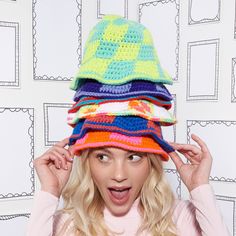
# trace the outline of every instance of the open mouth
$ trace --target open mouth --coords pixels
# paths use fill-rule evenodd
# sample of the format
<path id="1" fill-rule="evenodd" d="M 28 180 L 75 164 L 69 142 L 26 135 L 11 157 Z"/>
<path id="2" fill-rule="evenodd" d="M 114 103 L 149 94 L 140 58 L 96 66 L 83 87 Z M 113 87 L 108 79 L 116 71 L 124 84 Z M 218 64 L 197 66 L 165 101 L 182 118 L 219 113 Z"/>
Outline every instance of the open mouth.
<path id="1" fill-rule="evenodd" d="M 129 198 L 130 192 L 131 187 L 124 187 L 120 188 L 112 187 L 110 188 L 108 188 L 109 192 L 110 199 L 111 199 L 113 203 L 118 204 L 120 205 L 125 203 L 127 202 Z"/>

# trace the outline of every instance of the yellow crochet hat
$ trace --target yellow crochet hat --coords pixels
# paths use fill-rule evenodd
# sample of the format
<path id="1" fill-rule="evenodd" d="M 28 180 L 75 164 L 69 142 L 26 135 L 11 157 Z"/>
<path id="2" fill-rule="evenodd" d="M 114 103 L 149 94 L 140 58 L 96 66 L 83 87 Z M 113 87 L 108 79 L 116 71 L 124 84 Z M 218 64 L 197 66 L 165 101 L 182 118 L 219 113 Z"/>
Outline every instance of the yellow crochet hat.
<path id="1" fill-rule="evenodd" d="M 116 85 L 123 84 L 129 81 L 139 79 L 168 84 L 172 84 L 172 79 L 167 72 L 162 69 L 158 58 L 150 32 L 141 24 L 137 22 L 125 19 L 123 17 L 114 15 L 107 15 L 98 23 L 97 23 L 90 33 L 85 45 L 85 49 L 82 62 L 79 71 L 71 83 L 70 88 L 76 90 L 82 83 L 84 79 L 90 78 L 102 83 Z"/>

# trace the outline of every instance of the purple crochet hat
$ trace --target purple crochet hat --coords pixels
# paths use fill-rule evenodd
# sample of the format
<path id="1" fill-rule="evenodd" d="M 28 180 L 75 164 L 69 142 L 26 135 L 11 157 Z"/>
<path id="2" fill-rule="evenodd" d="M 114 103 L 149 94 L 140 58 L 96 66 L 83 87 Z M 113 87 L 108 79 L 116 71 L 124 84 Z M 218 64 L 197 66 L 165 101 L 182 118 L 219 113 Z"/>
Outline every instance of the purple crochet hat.
<path id="1" fill-rule="evenodd" d="M 146 95 L 150 95 L 166 101 L 170 101 L 173 99 L 172 96 L 168 90 L 163 84 L 159 83 L 155 83 L 150 81 L 138 80 L 134 80 L 130 82 L 126 83 L 122 85 L 112 85 L 104 84 L 100 83 L 95 80 L 87 79 L 83 84 L 76 92 L 75 96 L 74 97 L 74 101 L 76 102 L 83 96 L 87 96 L 103 98 L 127 98 L 131 96 Z"/>

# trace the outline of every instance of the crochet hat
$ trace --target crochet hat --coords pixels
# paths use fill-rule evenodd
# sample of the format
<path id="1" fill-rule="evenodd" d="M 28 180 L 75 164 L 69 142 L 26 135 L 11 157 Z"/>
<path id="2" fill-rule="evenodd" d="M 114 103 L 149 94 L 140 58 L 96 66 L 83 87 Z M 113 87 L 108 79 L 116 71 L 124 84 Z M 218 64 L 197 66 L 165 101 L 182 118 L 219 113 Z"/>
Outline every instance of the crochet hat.
<path id="1" fill-rule="evenodd" d="M 89 96 L 103 98 L 127 98 L 131 96 L 146 95 L 154 96 L 158 98 L 166 101 L 170 101 L 172 100 L 172 96 L 168 90 L 163 84 L 159 83 L 154 83 L 149 81 L 135 80 L 132 81 L 121 85 L 109 85 L 100 83 L 94 80 L 87 79 L 84 83 L 76 92 L 74 97 L 74 101 L 78 101 L 82 96 Z"/>
<path id="2" fill-rule="evenodd" d="M 163 107 L 168 110 L 169 109 L 170 109 L 172 104 L 171 103 L 170 101 L 164 101 L 157 98 L 151 96 L 147 96 L 143 95 L 144 96 L 132 96 L 128 98 L 106 99 L 97 99 L 93 97 L 84 97 L 74 104 L 71 109 L 69 109 L 68 113 L 74 113 L 78 111 L 82 106 L 89 105 L 97 105 L 105 103 L 120 102 L 124 102 L 134 100 L 146 100 L 158 106 Z"/>
<path id="3" fill-rule="evenodd" d="M 164 108 L 153 104 L 145 100 L 131 100 L 123 102 L 117 102 L 105 103 L 97 105 L 90 105 L 82 106 L 77 112 L 73 113 L 68 113 L 67 120 L 69 125 L 73 126 L 81 119 L 91 117 L 98 115 L 127 116 L 139 116 L 151 120 L 159 122 L 162 125 L 173 125 L 176 121 L 170 112 Z"/>
<path id="4" fill-rule="evenodd" d="M 158 143 L 153 140 L 152 138 L 148 137 L 141 136 L 137 137 L 132 137 L 128 136 L 118 133 L 113 132 L 97 131 L 91 131 L 86 133 L 86 135 L 82 138 L 77 140 L 76 142 L 72 147 L 72 152 L 76 155 L 80 155 L 81 150 L 87 149 L 90 148 L 102 147 L 111 146 L 139 152 L 152 153 L 159 154 L 163 160 L 168 160 L 168 154 L 160 147 Z"/>
<path id="5" fill-rule="evenodd" d="M 85 134 L 89 131 L 99 131 L 114 132 L 129 136 L 147 136 L 152 138 L 160 145 L 162 149 L 168 153 L 175 150 L 163 139 L 160 125 L 156 122 L 139 117 L 135 116 L 126 116 L 128 117 L 120 116 L 108 116 L 104 115 L 102 116 L 97 116 L 81 120 L 77 123 L 70 138 L 69 145 L 73 145 L 77 139 L 83 138 Z"/>
<path id="6" fill-rule="evenodd" d="M 71 84 L 71 89 L 76 90 L 81 84 L 81 79 L 91 78 L 105 84 L 111 84 L 116 85 L 125 83 L 134 79 L 139 79 L 170 84 L 172 84 L 172 78 L 161 67 L 154 45 L 151 34 L 146 27 L 137 22 L 125 19 L 122 16 L 106 15 L 91 31 L 85 45 L 85 49 L 82 62 L 78 73 L 75 77 Z"/>

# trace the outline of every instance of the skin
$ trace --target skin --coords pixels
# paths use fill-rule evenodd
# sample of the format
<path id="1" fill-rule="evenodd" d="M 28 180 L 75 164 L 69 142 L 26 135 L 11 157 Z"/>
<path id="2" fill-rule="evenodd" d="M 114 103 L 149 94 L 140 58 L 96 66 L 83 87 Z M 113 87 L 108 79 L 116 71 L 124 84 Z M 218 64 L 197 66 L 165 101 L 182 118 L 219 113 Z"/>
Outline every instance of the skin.
<path id="1" fill-rule="evenodd" d="M 91 152 L 89 156 L 89 161 L 91 173 L 94 182 L 98 188 L 101 195 L 107 207 L 113 215 L 120 216 L 124 215 L 128 212 L 136 198 L 138 197 L 141 189 L 150 172 L 150 168 L 148 160 L 145 154 L 138 153 L 132 152 L 117 148 L 110 147 L 108 148 L 104 148 L 96 149 Z M 109 187 L 125 187 L 130 187 L 128 200 L 124 204 L 120 205 L 114 203 L 109 196 Z"/>
<path id="2" fill-rule="evenodd" d="M 212 157 L 205 143 L 196 135 L 192 135 L 192 138 L 196 143 L 198 145 L 174 143 L 170 143 L 176 151 L 169 154 L 170 157 L 174 163 L 182 181 L 184 182 L 189 191 L 191 191 L 201 185 L 209 183 L 209 179 L 212 163 Z M 59 142 L 41 156 L 34 160 L 34 165 L 41 183 L 41 190 L 48 192 L 58 197 L 60 197 L 62 190 L 67 182 L 71 171 L 73 154 L 67 146 L 69 140 L 68 138 Z M 121 214 L 129 210 L 128 208 L 132 205 L 131 202 L 135 200 L 139 191 L 141 185 L 134 185 L 134 177 L 133 168 L 137 168 L 137 173 L 141 174 L 144 171 L 139 165 L 135 166 L 128 162 L 127 154 L 124 150 L 113 148 L 112 155 L 110 155 L 112 165 L 108 164 L 108 167 L 101 164 L 102 169 L 109 168 L 105 171 L 101 172 L 99 176 L 95 174 L 95 169 L 92 162 L 96 161 L 91 159 L 91 168 L 93 168 L 93 174 L 94 182 L 98 184 L 101 193 L 108 208 L 113 209 L 107 198 L 105 190 L 106 183 L 119 183 L 119 181 L 123 181 L 134 186 L 132 196 L 128 204 L 116 212 Z M 106 178 L 107 182 L 99 186 L 100 178 Z M 190 162 L 185 163 L 180 156 L 180 154 Z M 145 175 L 142 174 L 144 176 L 139 180 L 143 182 Z M 145 174 L 146 172 L 146 168 L 144 162 L 142 168 L 145 167 Z M 132 174 L 130 176 L 130 170 Z M 103 172 L 104 176 L 102 176 Z"/>

